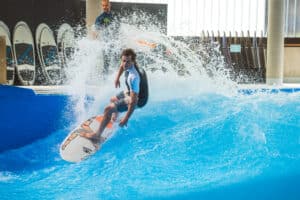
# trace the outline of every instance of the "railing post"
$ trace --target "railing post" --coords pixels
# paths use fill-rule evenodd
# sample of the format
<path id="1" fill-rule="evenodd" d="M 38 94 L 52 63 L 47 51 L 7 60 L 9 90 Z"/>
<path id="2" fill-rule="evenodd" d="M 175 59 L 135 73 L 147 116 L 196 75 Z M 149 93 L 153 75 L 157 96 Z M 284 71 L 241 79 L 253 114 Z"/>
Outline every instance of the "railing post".
<path id="1" fill-rule="evenodd" d="M 96 18 L 100 13 L 102 11 L 101 2 L 103 1 L 99 0 L 86 0 L 86 26 L 88 35 L 90 35 L 91 29 L 95 22 Z"/>
<path id="2" fill-rule="evenodd" d="M 283 80 L 284 58 L 284 27 L 285 9 L 284 0 L 269 0 L 268 3 L 269 4 L 268 19 L 267 43 L 267 56 L 266 79 L 266 83 L 270 85 L 278 85 L 282 84 Z"/>

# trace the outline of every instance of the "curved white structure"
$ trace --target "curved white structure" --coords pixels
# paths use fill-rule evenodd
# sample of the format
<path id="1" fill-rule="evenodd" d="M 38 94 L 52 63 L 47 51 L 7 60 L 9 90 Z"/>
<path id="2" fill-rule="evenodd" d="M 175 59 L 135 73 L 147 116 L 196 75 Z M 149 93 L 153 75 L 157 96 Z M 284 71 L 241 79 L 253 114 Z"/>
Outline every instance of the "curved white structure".
<path id="1" fill-rule="evenodd" d="M 54 37 L 53 33 L 49 26 L 44 23 L 41 23 L 37 28 L 35 37 L 38 56 L 43 74 L 49 84 L 60 84 L 62 80 L 62 72 L 61 63 L 60 59 L 58 55 L 58 50 Z"/>
<path id="2" fill-rule="evenodd" d="M 33 85 L 34 81 L 35 81 L 36 69 L 35 55 L 34 48 L 34 42 L 32 34 L 30 29 L 26 23 L 22 21 L 19 21 L 15 26 L 13 34 L 13 43 L 14 55 L 16 62 L 16 69 L 18 77 L 19 80 L 22 85 Z"/>
<path id="3" fill-rule="evenodd" d="M 60 57 L 64 67 L 65 67 L 68 65 L 68 61 L 71 59 L 74 52 L 75 39 L 75 35 L 74 31 L 70 25 L 66 23 L 63 23 L 59 28 L 57 34 L 57 44 L 59 52 Z"/>

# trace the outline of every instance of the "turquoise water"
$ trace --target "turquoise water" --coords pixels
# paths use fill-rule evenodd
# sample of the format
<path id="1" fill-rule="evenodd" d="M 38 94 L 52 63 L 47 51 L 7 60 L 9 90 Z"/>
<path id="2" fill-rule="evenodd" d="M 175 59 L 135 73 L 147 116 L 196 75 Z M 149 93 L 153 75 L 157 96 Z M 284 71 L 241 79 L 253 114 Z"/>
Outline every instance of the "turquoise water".
<path id="1" fill-rule="evenodd" d="M 76 117 L 64 122 L 73 125 L 52 133 L 46 138 L 34 142 L 21 148 L 0 153 L 0 199 L 144 199 L 290 199 L 300 199 L 300 103 L 300 92 L 292 93 L 269 93 L 268 91 L 253 93 L 246 91 L 244 95 L 238 92 L 239 86 L 228 78 L 230 72 L 225 65 L 217 44 L 197 44 L 198 52 L 192 51 L 186 44 L 168 37 L 155 30 L 150 30 L 152 18 L 146 23 L 129 23 L 133 24 L 145 24 L 146 27 L 124 24 L 119 27 L 119 38 L 105 41 L 94 41 L 83 38 L 77 42 L 76 52 L 68 64 L 67 74 L 69 91 L 74 97 L 74 102 L 69 107 L 74 109 Z M 150 100 L 144 108 L 135 111 L 126 128 L 119 128 L 111 139 L 104 144 L 101 150 L 89 159 L 80 163 L 67 163 L 59 157 L 59 145 L 71 130 L 80 122 L 101 112 L 111 96 L 118 92 L 112 87 L 119 62 L 120 49 L 130 47 L 139 52 L 139 64 L 147 71 L 150 90 Z M 171 55 L 166 55 L 163 50 L 150 48 L 137 44 L 138 39 L 164 45 L 170 51 Z M 102 75 L 103 67 L 103 52 L 112 55 L 116 55 L 116 59 L 111 58 L 108 74 Z M 87 101 L 87 96 L 91 97 L 92 101 Z M 91 92 L 86 88 L 92 85 Z M 143 17 L 132 17 L 138 19 L 146 19 Z M 124 88 L 123 78 L 120 82 Z"/>
<path id="2" fill-rule="evenodd" d="M 0 154 L 0 193 L 1 199 L 200 199 L 300 199 L 300 103 L 300 93 L 237 95 L 229 96 L 213 93 L 203 93 L 199 95 L 192 95 L 185 98 L 175 98 L 166 100 L 152 99 L 144 109 L 136 110 L 129 123 L 127 128 L 118 129 L 113 137 L 105 143 L 102 149 L 88 160 L 76 164 L 64 162 L 59 155 L 59 145 L 72 127 L 67 127 L 31 144 L 18 149 L 7 151 Z"/>

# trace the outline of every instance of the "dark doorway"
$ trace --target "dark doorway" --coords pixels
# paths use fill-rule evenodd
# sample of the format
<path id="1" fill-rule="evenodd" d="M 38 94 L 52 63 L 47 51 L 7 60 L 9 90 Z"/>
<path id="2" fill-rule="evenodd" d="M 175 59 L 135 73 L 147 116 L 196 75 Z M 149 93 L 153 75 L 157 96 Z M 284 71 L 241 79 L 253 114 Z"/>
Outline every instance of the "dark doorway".
<path id="1" fill-rule="evenodd" d="M 0 13 L 0 20 L 4 22 L 9 28 L 11 32 L 18 21 L 22 21 L 26 22 L 29 26 L 32 32 L 34 33 L 37 26 L 41 23 L 45 23 L 50 26 L 52 30 L 56 30 L 62 23 L 66 22 L 73 26 L 80 24 L 84 25 L 85 11 L 85 1 L 79 0 L 1 0 Z"/>

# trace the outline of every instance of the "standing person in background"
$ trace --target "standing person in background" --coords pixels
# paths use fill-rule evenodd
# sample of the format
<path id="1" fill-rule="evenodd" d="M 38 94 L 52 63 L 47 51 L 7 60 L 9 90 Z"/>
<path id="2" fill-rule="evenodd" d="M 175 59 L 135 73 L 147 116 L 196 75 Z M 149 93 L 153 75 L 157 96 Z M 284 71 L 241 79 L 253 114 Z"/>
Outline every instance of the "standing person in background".
<path id="1" fill-rule="evenodd" d="M 113 28 L 107 26 L 111 25 L 113 18 L 111 11 L 111 5 L 109 1 L 110 0 L 101 0 L 102 11 L 103 11 L 96 19 L 94 24 L 94 28 L 92 31 L 92 38 L 95 39 L 101 40 L 106 43 L 103 47 L 103 53 L 102 51 L 103 58 L 100 60 L 103 60 L 103 69 L 101 73 L 103 74 L 107 74 L 109 69 L 109 66 L 111 66 L 111 62 L 113 54 L 111 50 L 112 48 L 113 50 L 112 38 L 113 34 L 110 32 L 114 32 Z M 109 46 L 109 47 L 106 46 L 110 45 Z"/>
<path id="2" fill-rule="evenodd" d="M 101 33 L 101 37 L 105 38 L 106 34 L 107 36 L 108 34 L 105 30 L 111 23 L 113 19 L 111 11 L 111 5 L 109 1 L 110 0 L 101 0 L 101 4 L 103 12 L 96 18 L 95 22 L 91 31 L 91 35 L 92 39 L 95 39 L 99 37 L 100 33 Z"/>
<path id="3" fill-rule="evenodd" d="M 111 5 L 109 1 L 110 0 L 102 0 L 102 2 L 101 3 L 103 12 L 96 18 L 95 22 L 95 26 L 96 30 L 100 30 L 101 28 L 106 27 L 110 24 L 113 19 L 111 12 Z"/>

